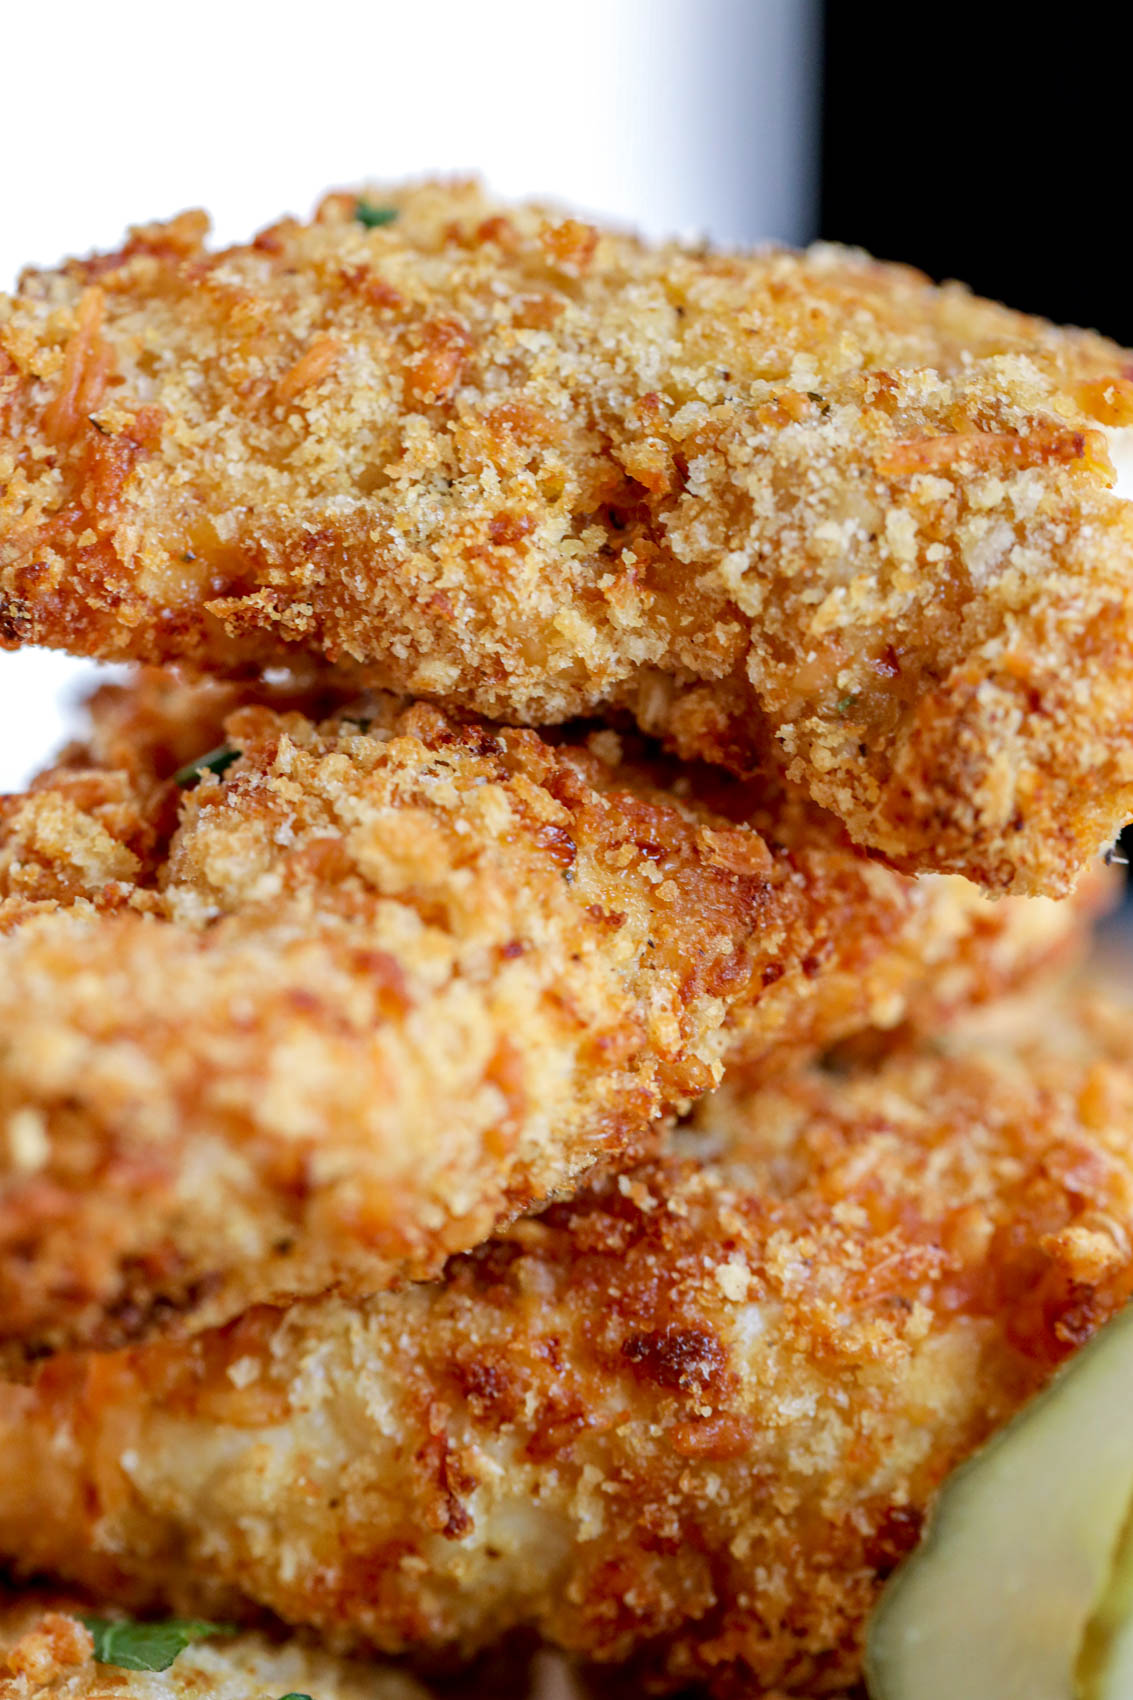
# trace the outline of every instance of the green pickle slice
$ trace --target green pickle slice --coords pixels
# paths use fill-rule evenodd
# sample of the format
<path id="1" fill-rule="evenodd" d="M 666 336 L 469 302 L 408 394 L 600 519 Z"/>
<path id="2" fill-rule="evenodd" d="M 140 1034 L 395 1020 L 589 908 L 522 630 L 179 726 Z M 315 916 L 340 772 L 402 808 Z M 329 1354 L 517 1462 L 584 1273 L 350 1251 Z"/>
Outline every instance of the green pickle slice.
<path id="1" fill-rule="evenodd" d="M 1128 1307 L 1091 1341 L 1023 1411 L 944 1485 L 922 1544 L 888 1583 L 871 1620 L 867 1644 L 867 1682 L 875 1700 L 1133 1700 L 1133 1522 L 1133 1308 Z"/>
<path id="2" fill-rule="evenodd" d="M 1127 1508 L 1107 1584 L 1086 1627 L 1078 1658 L 1076 1700 L 1129 1700 L 1133 1693 L 1133 1505 L 1132 1501 Z"/>

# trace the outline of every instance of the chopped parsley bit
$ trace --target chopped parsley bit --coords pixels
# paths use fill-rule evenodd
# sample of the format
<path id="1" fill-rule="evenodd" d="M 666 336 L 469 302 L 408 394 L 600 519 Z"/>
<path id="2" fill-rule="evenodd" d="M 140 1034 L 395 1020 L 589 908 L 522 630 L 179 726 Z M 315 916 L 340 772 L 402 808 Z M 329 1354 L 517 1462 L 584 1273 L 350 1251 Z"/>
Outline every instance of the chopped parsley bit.
<path id="1" fill-rule="evenodd" d="M 281 1697 L 281 1700 L 312 1700 L 312 1696 L 298 1693 L 290 1693 Z"/>
<path id="2" fill-rule="evenodd" d="M 201 1620 L 171 1620 L 160 1623 L 143 1623 L 82 1615 L 81 1620 L 93 1637 L 94 1657 L 97 1662 L 129 1670 L 152 1672 L 167 1670 L 190 1644 L 210 1637 L 236 1634 L 233 1626 Z"/>
<path id="3" fill-rule="evenodd" d="M 851 693 L 839 699 L 835 705 L 835 712 L 841 716 L 846 714 L 859 700 L 859 693 Z"/>
<path id="4" fill-rule="evenodd" d="M 173 775 L 173 782 L 183 788 L 194 786 L 206 773 L 213 773 L 219 777 L 239 758 L 239 751 L 228 745 L 223 745 L 187 764 Z"/>
<path id="5" fill-rule="evenodd" d="M 396 208 L 375 206 L 363 200 L 358 200 L 355 205 L 354 218 L 368 229 L 382 227 L 394 221 L 398 215 Z"/>

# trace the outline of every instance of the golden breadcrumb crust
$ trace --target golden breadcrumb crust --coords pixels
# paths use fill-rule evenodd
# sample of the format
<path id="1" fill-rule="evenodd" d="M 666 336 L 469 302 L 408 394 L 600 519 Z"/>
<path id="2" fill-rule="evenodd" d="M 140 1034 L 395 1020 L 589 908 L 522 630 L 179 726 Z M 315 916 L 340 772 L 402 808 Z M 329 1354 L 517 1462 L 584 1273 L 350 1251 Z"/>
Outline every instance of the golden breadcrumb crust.
<path id="1" fill-rule="evenodd" d="M 530 206 L 503 207 L 466 182 L 377 194 L 397 216 L 376 230 L 359 221 L 354 194 L 329 195 L 311 224 L 284 219 L 246 245 L 210 254 L 201 212 L 135 230 L 121 250 L 25 275 L 15 296 L 0 298 L 0 640 L 224 670 L 307 653 L 358 669 L 374 684 L 532 725 L 602 710 L 627 710 L 682 751 L 744 771 L 773 762 L 899 867 L 962 871 L 993 889 L 1061 893 L 1133 809 L 1133 512 L 1114 494 L 1105 431 L 1133 423 L 1131 356 L 1095 335 L 1061 330 L 849 250 L 736 254 L 644 243 Z"/>
<path id="2" fill-rule="evenodd" d="M 255 1634 L 224 1635 L 188 1646 L 165 1672 L 139 1672 L 95 1661 L 92 1636 L 79 1615 L 93 1612 L 90 1605 L 34 1596 L 9 1600 L 0 1595 L 0 1700 L 34 1700 L 51 1696 L 58 1700 L 279 1700 L 291 1693 L 321 1700 L 426 1700 L 428 1691 L 406 1673 L 388 1665 L 338 1658 L 301 1641 Z"/>
<path id="3" fill-rule="evenodd" d="M 1133 1286 L 1133 1081 L 1128 1011 L 1063 1000 L 990 1013 L 963 1032 L 836 1075 L 812 1064 L 754 1092 L 723 1090 L 667 1156 L 597 1184 L 450 1262 L 443 1280 L 353 1303 L 332 1296 L 279 1313 L 261 1308 L 216 1332 L 105 1354 L 58 1354 L 27 1384 L 0 1391 L 0 1552 L 22 1572 L 54 1571 L 131 1605 L 243 1615 L 251 1601 L 334 1638 L 397 1651 L 472 1650 L 521 1625 L 592 1661 L 628 1661 L 650 1688 L 705 1682 L 714 1695 L 831 1694 L 859 1680 L 863 1625 L 884 1578 L 913 1543 L 940 1482 L 1121 1304 Z"/>
<path id="4" fill-rule="evenodd" d="M 656 1137 L 658 1120 L 717 1083 L 726 1054 L 758 1070 L 862 1027 L 936 1016 L 1068 948 L 1082 928 L 1084 903 L 989 902 L 959 878 L 916 882 L 865 860 L 813 806 L 712 779 L 710 805 L 680 770 L 632 754 L 612 731 L 558 743 L 375 697 L 322 719 L 315 699 L 151 676 L 97 699 L 93 740 L 0 809 L 0 1341 L 11 1351 L 40 1351 L 70 1339 L 112 1345 L 158 1326 L 217 1323 L 251 1304 L 435 1273 L 447 1254 L 479 1242 L 503 1219 L 570 1189 L 593 1164 L 640 1156 Z M 169 774 L 227 739 L 237 760 L 183 788 Z M 728 818 L 729 801 L 761 829 Z"/>

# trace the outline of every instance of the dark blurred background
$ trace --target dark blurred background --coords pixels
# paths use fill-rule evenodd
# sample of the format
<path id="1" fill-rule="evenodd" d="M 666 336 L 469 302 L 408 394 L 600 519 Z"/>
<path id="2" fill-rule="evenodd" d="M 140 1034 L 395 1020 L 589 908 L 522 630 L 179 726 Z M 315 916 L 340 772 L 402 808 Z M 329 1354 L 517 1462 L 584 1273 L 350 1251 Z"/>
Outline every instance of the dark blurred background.
<path id="1" fill-rule="evenodd" d="M 817 229 L 823 237 L 861 245 L 880 257 L 910 262 L 937 279 L 959 278 L 983 294 L 1061 322 L 1085 325 L 1133 346 L 1133 287 L 1122 251 L 1129 234 L 1128 130 L 1133 96 L 1133 6 L 1046 15 L 1040 7 L 957 4 L 938 9 L 826 0 L 823 11 L 822 125 Z M 1133 827 L 1124 834 L 1121 853 L 1133 862 Z"/>

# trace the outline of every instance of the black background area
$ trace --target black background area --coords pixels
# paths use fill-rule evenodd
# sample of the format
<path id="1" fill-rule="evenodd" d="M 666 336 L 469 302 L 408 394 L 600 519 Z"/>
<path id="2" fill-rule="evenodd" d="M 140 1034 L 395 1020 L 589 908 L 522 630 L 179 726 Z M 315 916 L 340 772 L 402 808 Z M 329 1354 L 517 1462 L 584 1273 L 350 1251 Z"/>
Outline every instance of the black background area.
<path id="1" fill-rule="evenodd" d="M 1133 297 L 1127 254 L 1133 190 L 1133 7 L 1061 8 L 963 4 L 937 8 L 826 0 L 820 230 L 824 237 L 862 245 L 880 257 L 908 261 L 938 279 L 957 276 L 983 294 L 1062 322 L 1083 324 L 1133 343 Z"/>

